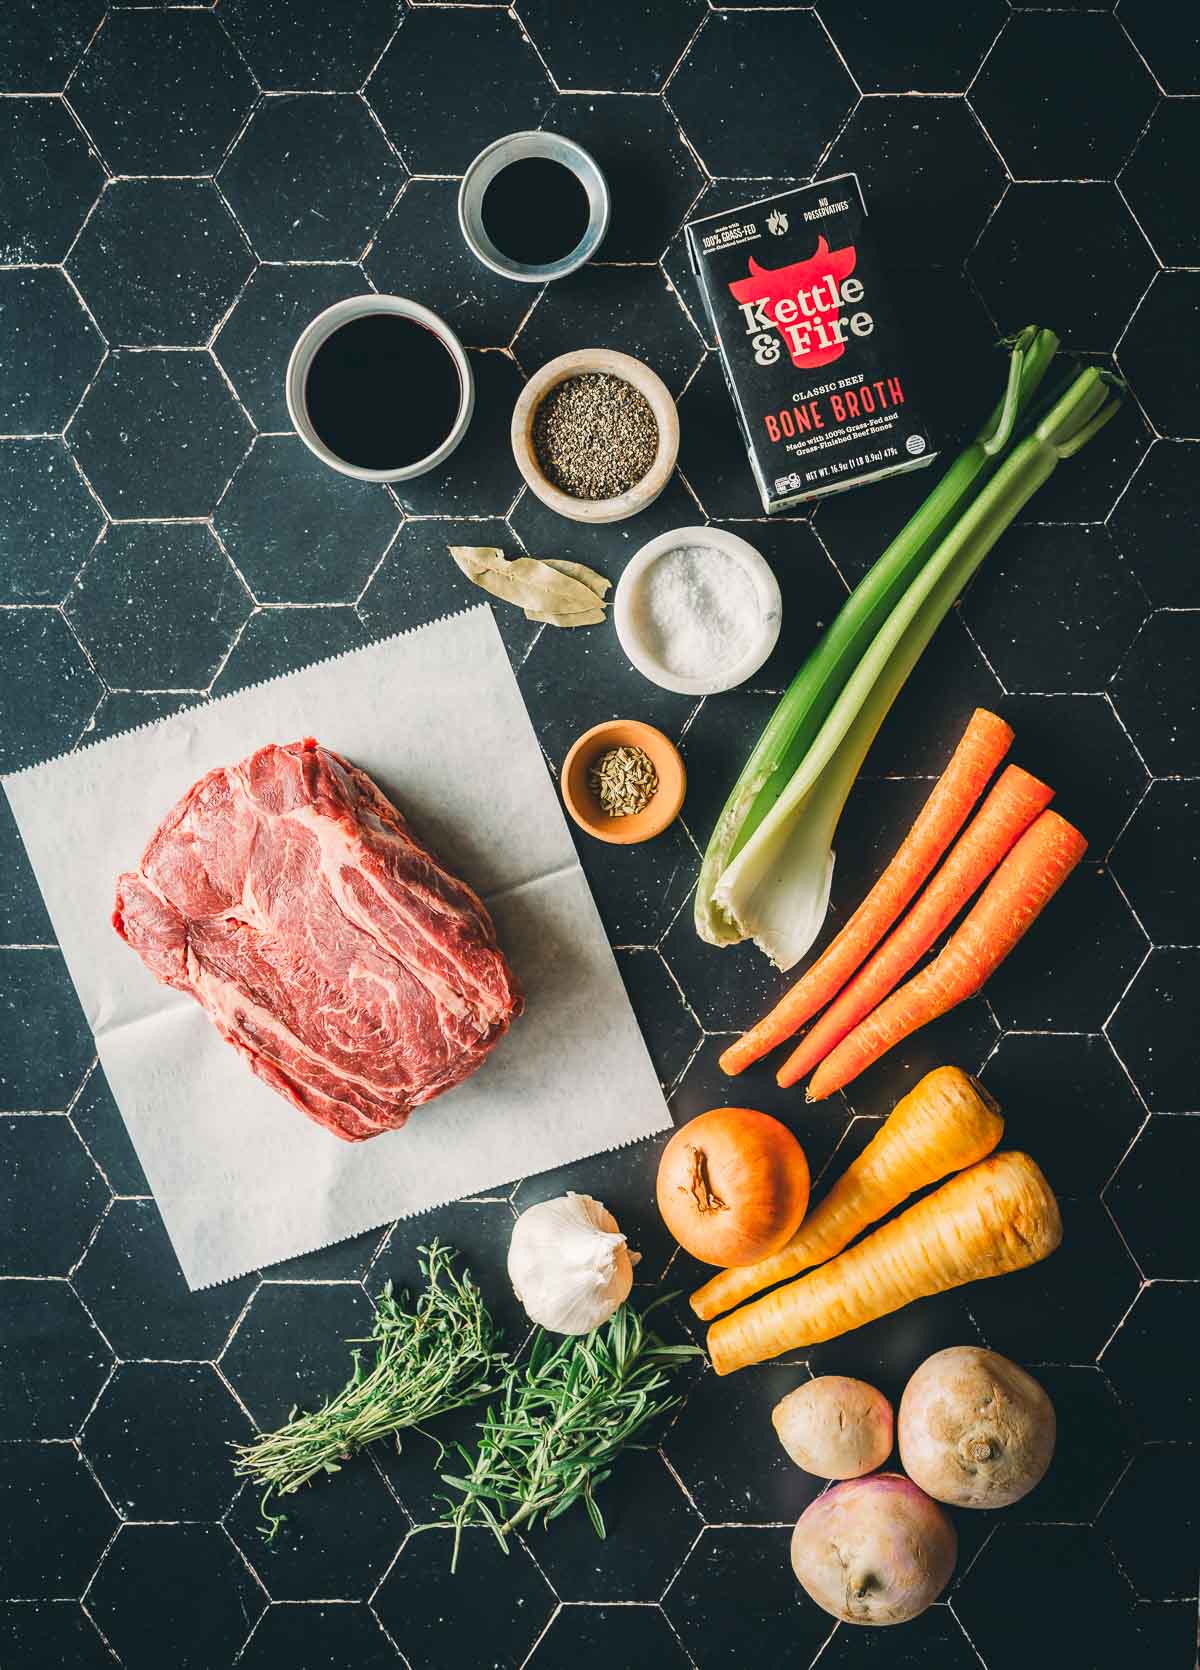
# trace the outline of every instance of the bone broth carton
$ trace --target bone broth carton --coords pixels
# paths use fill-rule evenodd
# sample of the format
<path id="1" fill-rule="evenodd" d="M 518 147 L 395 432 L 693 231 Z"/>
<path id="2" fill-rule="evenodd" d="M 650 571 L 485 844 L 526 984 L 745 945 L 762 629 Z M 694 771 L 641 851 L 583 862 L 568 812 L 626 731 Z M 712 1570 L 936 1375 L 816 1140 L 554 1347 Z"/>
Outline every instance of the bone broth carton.
<path id="1" fill-rule="evenodd" d="M 771 514 L 807 500 L 922 467 L 935 457 L 929 434 L 912 401 L 902 339 L 882 275 L 857 177 L 850 173 L 751 203 L 742 208 L 690 222 L 686 229 L 689 254 L 713 329 L 764 509 Z"/>

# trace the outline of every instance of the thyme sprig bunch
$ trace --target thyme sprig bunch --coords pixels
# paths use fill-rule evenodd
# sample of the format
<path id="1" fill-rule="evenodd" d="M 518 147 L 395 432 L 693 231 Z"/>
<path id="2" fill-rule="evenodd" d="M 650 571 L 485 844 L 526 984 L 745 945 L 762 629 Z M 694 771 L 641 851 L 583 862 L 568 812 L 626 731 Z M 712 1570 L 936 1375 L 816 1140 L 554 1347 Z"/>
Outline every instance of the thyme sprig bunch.
<path id="1" fill-rule="evenodd" d="M 609 1475 L 618 1455 L 650 1422 L 681 1401 L 668 1391 L 669 1373 L 686 1358 L 702 1354 L 696 1346 L 667 1344 L 645 1326 L 645 1318 L 666 1299 L 659 1299 L 641 1316 L 625 1303 L 604 1327 L 586 1336 L 559 1338 L 539 1328 L 532 1337 L 527 1363 L 513 1365 L 500 1396 L 486 1411 L 474 1453 L 459 1443 L 455 1447 L 468 1466 L 465 1476 L 442 1473 L 443 1482 L 462 1494 L 460 1498 L 445 1497 L 449 1508 L 443 1520 L 456 1528 L 451 1570 L 456 1569 L 463 1528 L 470 1525 L 487 1525 L 507 1553 L 509 1534 L 522 1524 L 540 1517 L 547 1525 L 578 1501 L 583 1503 L 598 1537 L 605 1538 L 605 1524 L 593 1492 Z"/>
<path id="2" fill-rule="evenodd" d="M 353 1372 L 344 1389 L 315 1412 L 292 1416 L 284 1426 L 245 1445 L 235 1445 L 235 1472 L 253 1478 L 264 1491 L 260 1508 L 271 1540 L 285 1516 L 268 1512 L 270 1498 L 291 1494 L 318 1475 L 336 1473 L 342 1463 L 373 1442 L 494 1394 L 508 1364 L 497 1330 L 469 1273 L 453 1269 L 454 1251 L 436 1241 L 418 1251 L 425 1286 L 414 1307 L 407 1310 L 408 1294 L 395 1298 L 390 1280 L 378 1296 L 372 1333 L 367 1339 L 351 1340 Z M 362 1346 L 374 1345 L 374 1362 L 366 1366 Z"/>

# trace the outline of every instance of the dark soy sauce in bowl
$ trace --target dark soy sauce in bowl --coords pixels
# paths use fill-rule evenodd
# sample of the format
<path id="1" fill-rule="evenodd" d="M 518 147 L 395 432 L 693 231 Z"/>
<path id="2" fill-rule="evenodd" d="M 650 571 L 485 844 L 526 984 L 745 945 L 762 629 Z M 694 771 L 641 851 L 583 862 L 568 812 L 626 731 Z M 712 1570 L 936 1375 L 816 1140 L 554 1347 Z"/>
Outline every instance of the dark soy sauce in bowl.
<path id="1" fill-rule="evenodd" d="M 305 381 L 305 403 L 310 421 L 323 444 L 346 463 L 366 470 L 395 470 L 417 463 L 441 447 L 456 424 L 463 392 L 458 368 L 448 348 L 432 330 L 405 315 L 380 311 L 356 317 L 330 334 L 315 352 Z"/>
<path id="2" fill-rule="evenodd" d="M 545 157 L 531 156 L 517 159 L 500 170 L 486 187 L 479 212 L 489 240 L 508 260 L 531 266 L 551 265 L 567 256 L 578 246 L 587 231 L 591 217 L 587 188 L 571 168 Z"/>

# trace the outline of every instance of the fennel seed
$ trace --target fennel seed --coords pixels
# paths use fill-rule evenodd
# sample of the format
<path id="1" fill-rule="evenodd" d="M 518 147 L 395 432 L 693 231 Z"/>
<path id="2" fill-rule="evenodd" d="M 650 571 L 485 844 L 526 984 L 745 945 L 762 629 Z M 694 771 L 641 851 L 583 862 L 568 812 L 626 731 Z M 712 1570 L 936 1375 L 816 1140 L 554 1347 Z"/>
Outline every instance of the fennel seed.
<path id="1" fill-rule="evenodd" d="M 627 746 L 607 750 L 591 767 L 588 774 L 589 785 L 597 797 L 604 812 L 611 817 L 635 815 L 647 806 L 658 788 L 657 773 L 649 756 L 640 748 Z"/>

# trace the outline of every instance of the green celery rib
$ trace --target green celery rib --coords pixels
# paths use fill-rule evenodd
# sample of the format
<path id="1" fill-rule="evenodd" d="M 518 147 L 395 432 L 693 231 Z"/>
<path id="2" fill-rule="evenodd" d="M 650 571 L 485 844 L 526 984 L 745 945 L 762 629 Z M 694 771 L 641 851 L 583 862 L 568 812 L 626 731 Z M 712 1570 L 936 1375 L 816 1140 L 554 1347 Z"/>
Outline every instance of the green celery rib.
<path id="1" fill-rule="evenodd" d="M 785 693 L 751 753 L 717 821 L 704 856 L 694 902 L 695 925 L 700 936 L 713 944 L 730 944 L 744 937 L 716 903 L 715 894 L 721 875 L 758 828 L 788 784 L 849 677 L 907 587 L 952 526 L 981 483 L 998 467 L 1000 455 L 1010 443 L 1015 422 L 1034 396 L 1058 348 L 1058 339 L 1051 331 L 1030 325 L 1009 342 L 1010 362 L 1005 394 L 972 444 L 966 448 L 850 596 Z"/>

